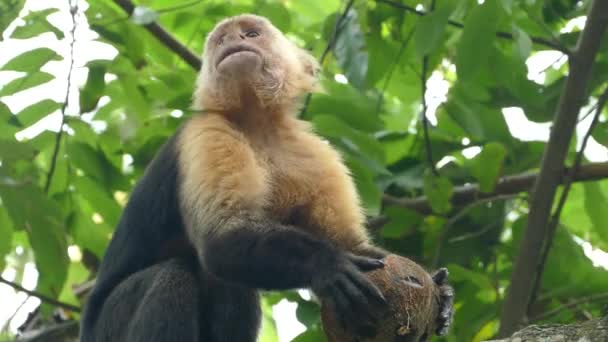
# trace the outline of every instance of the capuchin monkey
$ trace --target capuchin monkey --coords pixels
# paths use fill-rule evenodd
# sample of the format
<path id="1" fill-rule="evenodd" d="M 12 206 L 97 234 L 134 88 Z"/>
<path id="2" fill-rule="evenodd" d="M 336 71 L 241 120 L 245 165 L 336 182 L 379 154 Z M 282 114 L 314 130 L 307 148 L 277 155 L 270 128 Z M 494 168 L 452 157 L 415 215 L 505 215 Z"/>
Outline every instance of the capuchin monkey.
<path id="1" fill-rule="evenodd" d="M 354 184 L 337 151 L 312 132 L 309 124 L 295 117 L 301 96 L 316 89 L 318 65 L 314 58 L 291 42 L 265 18 L 252 15 L 241 15 L 221 21 L 207 37 L 201 70 L 194 95 L 194 107 L 205 112 L 189 119 L 160 150 L 133 191 L 103 260 L 83 317 L 81 342 L 157 341 L 256 342 L 260 321 L 259 290 L 278 290 L 308 288 L 334 309 L 345 324 L 366 329 L 375 324 L 378 318 L 371 315 L 370 305 L 385 305 L 382 294 L 363 272 L 383 267 L 385 251 L 372 245 L 364 227 L 364 216 Z M 451 317 L 452 301 L 447 299 L 443 316 L 438 318 L 446 328 Z"/>

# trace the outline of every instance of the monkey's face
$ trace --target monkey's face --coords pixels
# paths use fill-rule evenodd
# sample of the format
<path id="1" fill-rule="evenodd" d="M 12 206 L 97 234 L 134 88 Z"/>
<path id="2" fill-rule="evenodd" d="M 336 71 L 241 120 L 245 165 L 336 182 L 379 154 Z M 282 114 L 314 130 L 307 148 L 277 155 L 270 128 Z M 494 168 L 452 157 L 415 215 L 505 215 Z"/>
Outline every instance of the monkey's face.
<path id="1" fill-rule="evenodd" d="M 212 64 L 213 70 L 219 77 L 225 76 L 230 77 L 250 77 L 260 73 L 264 64 L 264 56 L 272 53 L 269 42 L 269 37 L 272 33 L 266 31 L 262 21 L 247 17 L 240 20 L 225 23 L 217 28 L 207 40 L 208 62 Z"/>
<path id="2" fill-rule="evenodd" d="M 291 42 L 265 18 L 252 15 L 242 15 L 221 21 L 208 36 L 203 57 L 203 67 L 199 76 L 198 87 L 195 93 L 195 107 L 215 109 L 241 109 L 252 104 L 245 104 L 247 96 L 254 98 L 264 107 L 281 106 L 291 103 L 302 94 L 315 88 L 317 64 L 314 58 Z"/>

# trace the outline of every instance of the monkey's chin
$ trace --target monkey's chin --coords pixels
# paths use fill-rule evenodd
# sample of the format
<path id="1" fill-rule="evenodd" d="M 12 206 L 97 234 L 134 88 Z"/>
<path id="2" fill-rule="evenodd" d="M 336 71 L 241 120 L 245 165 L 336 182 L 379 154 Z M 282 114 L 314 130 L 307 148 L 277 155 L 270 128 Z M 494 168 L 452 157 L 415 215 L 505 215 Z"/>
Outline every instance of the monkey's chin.
<path id="1" fill-rule="evenodd" d="M 257 53 L 250 51 L 238 51 L 226 57 L 218 64 L 217 69 L 220 74 L 227 76 L 239 76 L 241 77 L 245 75 L 260 71 L 262 66 L 262 58 Z"/>

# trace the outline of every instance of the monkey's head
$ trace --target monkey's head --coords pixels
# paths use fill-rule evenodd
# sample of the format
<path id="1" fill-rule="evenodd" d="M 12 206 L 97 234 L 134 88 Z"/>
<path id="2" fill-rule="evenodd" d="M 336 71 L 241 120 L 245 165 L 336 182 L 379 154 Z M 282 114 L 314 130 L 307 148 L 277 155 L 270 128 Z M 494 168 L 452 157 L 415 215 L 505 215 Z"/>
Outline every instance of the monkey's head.
<path id="1" fill-rule="evenodd" d="M 203 57 L 203 62 L 194 96 L 194 105 L 196 109 L 225 110 L 241 110 L 257 106 L 267 110 L 285 110 L 292 109 L 302 95 L 315 89 L 318 64 L 311 55 L 290 41 L 264 17 L 246 14 L 222 20 L 207 36 Z"/>

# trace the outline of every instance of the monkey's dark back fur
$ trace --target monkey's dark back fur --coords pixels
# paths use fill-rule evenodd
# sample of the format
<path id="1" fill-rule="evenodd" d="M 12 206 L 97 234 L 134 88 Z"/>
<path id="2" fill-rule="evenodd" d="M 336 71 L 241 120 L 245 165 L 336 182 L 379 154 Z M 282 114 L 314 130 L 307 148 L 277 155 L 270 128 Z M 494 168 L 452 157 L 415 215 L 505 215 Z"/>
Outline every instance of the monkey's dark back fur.
<path id="1" fill-rule="evenodd" d="M 95 286 L 87 302 L 82 321 L 81 342 L 122 341 L 221 341 L 216 337 L 221 332 L 239 330 L 241 337 L 238 341 L 254 341 L 259 317 L 259 305 L 256 291 L 225 284 L 213 287 L 213 282 L 219 282 L 203 272 L 194 250 L 187 241 L 178 203 L 178 172 L 176 142 L 179 130 L 161 149 L 133 190 L 99 270 Z M 229 318 L 235 315 L 241 316 L 240 329 L 234 329 L 233 322 L 222 322 L 222 317 Z M 212 328 L 208 323 L 212 316 L 214 324 Z"/>

